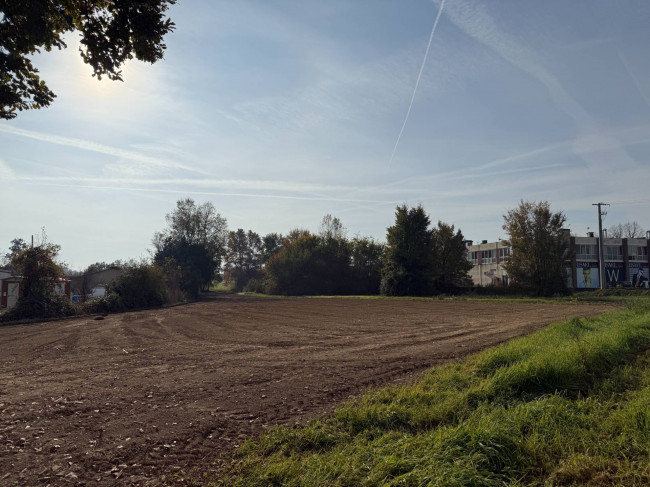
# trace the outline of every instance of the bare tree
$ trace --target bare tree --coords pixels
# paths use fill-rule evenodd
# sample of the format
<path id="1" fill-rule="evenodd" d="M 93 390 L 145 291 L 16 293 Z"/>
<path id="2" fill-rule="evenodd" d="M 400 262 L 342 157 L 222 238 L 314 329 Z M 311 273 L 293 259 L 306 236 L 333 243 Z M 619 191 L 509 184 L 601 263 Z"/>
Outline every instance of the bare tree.
<path id="1" fill-rule="evenodd" d="M 618 223 L 609 227 L 607 230 L 607 236 L 610 238 L 622 238 L 623 232 L 623 228 L 622 224 Z"/>
<path id="2" fill-rule="evenodd" d="M 628 222 L 623 225 L 624 229 L 624 238 L 639 238 L 643 237 L 644 233 L 644 229 L 635 221 L 631 222 Z"/>
<path id="3" fill-rule="evenodd" d="M 339 218 L 331 216 L 333 215 L 328 214 L 323 217 L 319 229 L 319 233 L 322 238 L 329 239 L 342 239 L 346 237 L 347 233 L 347 229 L 343 225 Z"/>
<path id="4" fill-rule="evenodd" d="M 633 222 L 619 223 L 611 226 L 607 231 L 608 237 L 613 238 L 642 238 L 645 232 L 643 228 L 642 228 L 637 221 L 631 221 Z"/>

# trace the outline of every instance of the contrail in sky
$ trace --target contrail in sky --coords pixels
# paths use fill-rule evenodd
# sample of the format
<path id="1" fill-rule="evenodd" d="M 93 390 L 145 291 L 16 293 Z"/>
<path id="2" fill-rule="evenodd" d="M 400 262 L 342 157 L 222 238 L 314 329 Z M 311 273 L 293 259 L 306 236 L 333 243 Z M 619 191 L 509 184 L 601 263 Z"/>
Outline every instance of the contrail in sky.
<path id="1" fill-rule="evenodd" d="M 53 135 L 45 133 L 21 129 L 16 127 L 12 127 L 7 125 L 0 125 L 0 132 L 2 132 L 50 143 L 90 151 L 120 158 L 124 158 L 133 161 L 152 166 L 180 169 L 205 174 L 204 172 L 193 168 L 185 164 L 162 158 L 152 157 L 141 153 L 80 139 Z"/>
<path id="2" fill-rule="evenodd" d="M 369 203 L 378 204 L 378 203 L 395 205 L 397 203 L 393 200 L 372 200 L 341 198 L 334 197 L 300 196 L 271 194 L 255 193 L 243 193 L 187 190 L 178 190 L 162 188 L 151 188 L 97 185 L 77 184 L 64 184 L 44 182 L 36 182 L 35 184 L 46 186 L 70 188 L 85 188 L 106 190 L 139 192 L 166 193 L 188 195 L 202 195 L 232 197 L 260 198 L 293 200 L 306 201 L 322 201 L 351 203 Z"/>
<path id="3" fill-rule="evenodd" d="M 436 29 L 444 7 L 445 0 L 442 0 L 436 17 L 433 25 L 428 43 L 416 82 L 414 89 L 406 115 L 402 126 L 398 136 L 389 161 L 389 168 L 392 163 L 394 157 L 399 143 L 410 115 L 416 94 L 420 81 L 423 72 L 434 35 Z"/>

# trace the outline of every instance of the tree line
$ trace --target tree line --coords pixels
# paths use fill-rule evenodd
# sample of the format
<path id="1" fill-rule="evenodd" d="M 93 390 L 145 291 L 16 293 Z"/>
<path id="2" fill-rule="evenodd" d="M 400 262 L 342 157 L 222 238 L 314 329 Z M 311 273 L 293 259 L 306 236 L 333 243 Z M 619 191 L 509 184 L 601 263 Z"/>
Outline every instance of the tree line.
<path id="1" fill-rule="evenodd" d="M 48 242 L 44 232 L 41 242 L 34 247 L 19 239 L 12 240 L 9 251 L 4 257 L 4 265 L 11 265 L 14 275 L 23 276 L 22 294 L 15 309 L 0 318 L 4 320 L 152 307 L 195 298 L 218 282 L 224 281 L 235 291 L 290 295 L 345 295 L 430 296 L 438 294 L 462 292 L 473 285 L 468 273 L 471 267 L 462 231 L 440 220 L 434 227 L 423 207 L 398 206 L 395 211 L 395 223 L 387 228 L 386 243 L 364 236 L 348 237 L 346 228 L 339 219 L 328 214 L 322 219 L 317 234 L 298 227 L 287 234 L 271 233 L 262 236 L 251 230 L 229 230 L 226 219 L 219 214 L 212 203 L 197 204 L 191 199 L 178 200 L 174 210 L 166 215 L 166 228 L 154 234 L 152 258 L 148 260 L 93 264 L 86 269 L 85 275 L 119 264 L 124 274 L 109 288 L 106 297 L 82 305 L 79 310 L 57 297 L 53 291 L 56 282 L 64 275 L 63 266 L 58 259 L 59 246 Z M 531 202 L 522 200 L 519 205 L 505 213 L 503 226 L 509 240 L 502 242 L 512 250 L 503 265 L 514 285 L 509 289 L 519 293 L 547 296 L 567 293 L 567 263 L 570 259 L 565 213 L 552 211 L 549 202 Z M 612 227 L 629 235 L 638 235 L 642 230 L 637 222 Z"/>
<path id="2" fill-rule="evenodd" d="M 183 292 L 193 296 L 206 289 L 216 280 L 224 279 L 237 291 L 248 291 L 291 295 L 322 294 L 382 294 L 394 296 L 416 295 L 421 296 L 450 291 L 469 285 L 468 271 L 471 267 L 465 256 L 464 238 L 461 231 L 443 222 L 432 228 L 429 217 L 421 206 L 409 208 L 405 205 L 397 206 L 395 224 L 387 229 L 387 243 L 381 243 L 369 237 L 356 236 L 350 239 L 341 220 L 329 214 L 323 217 L 317 234 L 304 229 L 295 229 L 284 235 L 273 233 L 262 236 L 251 230 L 228 231 L 226 221 L 209 202 L 198 205 L 191 199 L 179 200 L 175 209 L 166 216 L 167 228 L 154 236 L 154 263 L 168 272 L 173 269 L 177 274 L 173 281 Z"/>

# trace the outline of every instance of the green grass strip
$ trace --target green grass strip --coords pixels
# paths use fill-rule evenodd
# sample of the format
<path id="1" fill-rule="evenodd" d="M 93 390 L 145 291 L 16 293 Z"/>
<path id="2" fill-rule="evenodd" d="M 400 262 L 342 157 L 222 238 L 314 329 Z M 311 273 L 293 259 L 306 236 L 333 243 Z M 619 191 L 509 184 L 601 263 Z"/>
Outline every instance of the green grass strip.
<path id="1" fill-rule="evenodd" d="M 572 319 L 470 357 L 463 363 L 436 367 L 414 384 L 377 390 L 341 407 L 334 415 L 300 428 L 276 428 L 255 441 L 248 441 L 238 453 L 240 461 L 224 485 L 244 486 L 477 486 L 572 485 L 650 485 L 650 352 L 650 300 L 632 301 L 627 309 L 588 319 Z"/>

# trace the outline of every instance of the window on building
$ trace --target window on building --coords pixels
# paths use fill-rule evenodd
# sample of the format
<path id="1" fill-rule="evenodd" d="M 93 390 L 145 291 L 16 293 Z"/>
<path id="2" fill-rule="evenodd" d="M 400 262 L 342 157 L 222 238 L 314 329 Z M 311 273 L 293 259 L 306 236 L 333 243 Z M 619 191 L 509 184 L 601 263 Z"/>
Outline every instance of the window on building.
<path id="1" fill-rule="evenodd" d="M 499 248 L 499 260 L 502 261 L 506 259 L 510 256 L 510 248 L 508 247 L 504 247 L 506 248 Z"/>
<path id="2" fill-rule="evenodd" d="M 629 246 L 629 259 L 637 261 L 647 261 L 648 259 L 647 247 L 637 246 Z"/>
<path id="3" fill-rule="evenodd" d="M 473 252 L 468 252 L 467 255 L 468 261 L 474 265 L 478 265 L 478 252 L 476 251 L 471 251 Z"/>
<path id="4" fill-rule="evenodd" d="M 623 260 L 623 255 L 622 246 L 605 246 L 605 259 L 610 261 L 615 260 Z"/>
<path id="5" fill-rule="evenodd" d="M 481 260 L 482 264 L 489 264 L 494 263 L 493 251 L 491 250 L 485 250 L 481 251 Z"/>
<path id="6" fill-rule="evenodd" d="M 582 245 L 576 245 L 576 260 L 597 260 L 596 245 L 592 245 L 586 244 L 585 245 L 581 244 Z"/>

